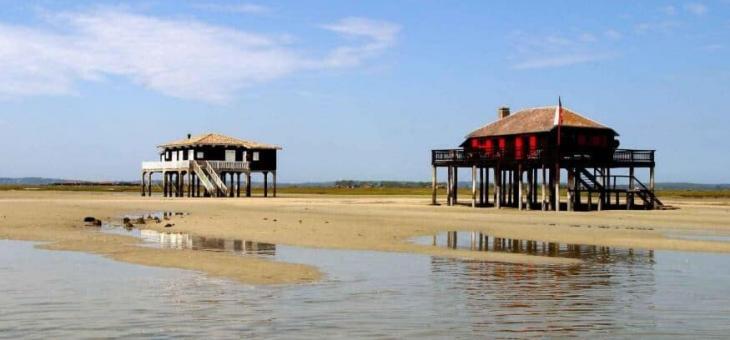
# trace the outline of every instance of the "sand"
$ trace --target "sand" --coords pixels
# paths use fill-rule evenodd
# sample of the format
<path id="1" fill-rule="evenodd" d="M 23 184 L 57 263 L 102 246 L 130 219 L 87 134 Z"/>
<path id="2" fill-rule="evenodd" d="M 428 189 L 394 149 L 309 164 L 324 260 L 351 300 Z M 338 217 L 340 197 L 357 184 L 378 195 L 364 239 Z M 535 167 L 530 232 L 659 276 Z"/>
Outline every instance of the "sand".
<path id="1" fill-rule="evenodd" d="M 547 212 L 534 211 L 528 212 L 506 209 L 435 206 L 429 205 L 430 197 L 286 195 L 275 198 L 179 198 L 143 197 L 129 193 L 93 193 L 0 191 L 0 238 L 10 239 L 44 241 L 43 248 L 89 252 L 132 263 L 188 269 L 252 284 L 296 283 L 317 281 L 323 274 L 315 267 L 237 256 L 225 253 L 140 248 L 135 239 L 98 233 L 94 227 L 84 227 L 82 221 L 85 216 L 93 216 L 100 219 L 118 221 L 122 215 L 163 211 L 180 211 L 190 214 L 172 219 L 175 226 L 166 230 L 206 236 L 310 247 L 418 253 L 430 255 L 536 265 L 579 263 L 576 259 L 534 256 L 514 253 L 474 252 L 416 245 L 409 242 L 412 237 L 450 230 L 481 231 L 493 237 L 497 237 L 604 246 L 665 250 L 730 252 L 730 242 L 679 239 L 678 236 L 730 235 L 730 202 L 719 200 L 664 200 L 679 209 L 662 211 Z M 146 224 L 145 228 L 164 230 L 162 224 Z"/>

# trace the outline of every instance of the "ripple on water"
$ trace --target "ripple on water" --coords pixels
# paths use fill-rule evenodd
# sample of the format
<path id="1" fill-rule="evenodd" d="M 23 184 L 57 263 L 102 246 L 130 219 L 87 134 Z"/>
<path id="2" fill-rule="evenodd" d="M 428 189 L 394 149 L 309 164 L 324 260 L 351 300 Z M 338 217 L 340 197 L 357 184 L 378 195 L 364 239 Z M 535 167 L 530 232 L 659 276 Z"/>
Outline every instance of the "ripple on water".
<path id="1" fill-rule="evenodd" d="M 203 337 L 271 337 L 275 338 L 354 337 L 407 337 L 628 336 L 724 336 L 729 329 L 730 275 L 726 255 L 693 253 L 633 251 L 612 249 L 579 265 L 520 265 L 458 260 L 412 254 L 316 249 L 277 245 L 260 246 L 252 241 L 199 239 L 190 235 L 178 234 L 170 241 L 172 232 L 157 235 L 139 230 L 123 230 L 145 240 L 146 246 L 179 247 L 202 250 L 214 247 L 219 251 L 231 251 L 242 256 L 263 256 L 274 260 L 315 265 L 327 273 L 327 280 L 314 284 L 279 286 L 246 286 L 181 270 L 147 267 L 115 262 L 88 254 L 37 250 L 28 242 L 0 241 L 0 331 L 4 336 L 15 337 L 43 332 L 47 337 Z M 577 249 L 560 246 L 556 254 L 592 254 L 593 250 L 584 246 Z"/>

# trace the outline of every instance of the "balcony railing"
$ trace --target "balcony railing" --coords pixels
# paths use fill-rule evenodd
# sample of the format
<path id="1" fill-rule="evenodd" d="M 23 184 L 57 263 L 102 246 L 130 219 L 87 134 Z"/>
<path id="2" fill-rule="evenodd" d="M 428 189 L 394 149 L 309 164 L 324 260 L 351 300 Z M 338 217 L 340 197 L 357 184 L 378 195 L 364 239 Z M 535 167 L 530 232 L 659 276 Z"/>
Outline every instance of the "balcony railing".
<path id="1" fill-rule="evenodd" d="M 197 161 L 184 160 L 182 161 L 148 161 L 142 162 L 142 169 L 145 171 L 176 171 L 174 170 L 183 171 L 191 170 L 191 162 L 199 162 Z M 250 169 L 250 163 L 241 161 L 207 161 L 213 169 L 220 171 L 246 171 Z"/>
<path id="2" fill-rule="evenodd" d="M 432 165 L 462 164 L 483 163 L 502 161 L 510 162 L 517 161 L 544 161 L 549 160 L 554 156 L 554 152 L 548 150 L 538 149 L 528 150 L 523 153 L 516 153 L 512 150 L 497 150 L 489 152 L 483 151 L 467 151 L 463 149 L 446 149 L 442 150 L 432 150 Z M 643 150 L 615 149 L 613 155 L 604 153 L 568 152 L 561 152 L 561 160 L 569 162 L 572 161 L 600 161 L 627 164 L 646 165 L 654 163 L 654 150 Z"/>

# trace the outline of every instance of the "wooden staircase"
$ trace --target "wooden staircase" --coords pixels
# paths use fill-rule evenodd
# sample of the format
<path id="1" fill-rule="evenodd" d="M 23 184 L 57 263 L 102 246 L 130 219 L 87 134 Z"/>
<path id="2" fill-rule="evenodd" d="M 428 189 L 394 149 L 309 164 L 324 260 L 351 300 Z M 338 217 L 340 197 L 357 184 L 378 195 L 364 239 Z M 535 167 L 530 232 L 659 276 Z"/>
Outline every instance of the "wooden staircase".
<path id="1" fill-rule="evenodd" d="M 578 168 L 575 173 L 576 185 L 575 191 L 585 191 L 599 193 L 602 201 L 608 201 L 610 194 L 624 194 L 628 202 L 633 202 L 634 197 L 639 197 L 643 202 L 645 207 L 649 207 L 655 209 L 662 209 L 664 205 L 655 194 L 653 190 L 650 189 L 635 176 L 627 175 L 614 175 L 608 176 L 599 169 L 595 169 L 595 174 L 584 168 Z M 625 185 L 617 185 L 620 180 L 629 183 Z"/>
<path id="2" fill-rule="evenodd" d="M 218 174 L 208 161 L 204 161 L 200 162 L 196 161 L 191 161 L 193 170 L 197 176 L 201 181 L 207 192 L 211 195 L 218 195 L 219 193 L 225 196 L 228 194 L 228 189 L 221 179 Z"/>

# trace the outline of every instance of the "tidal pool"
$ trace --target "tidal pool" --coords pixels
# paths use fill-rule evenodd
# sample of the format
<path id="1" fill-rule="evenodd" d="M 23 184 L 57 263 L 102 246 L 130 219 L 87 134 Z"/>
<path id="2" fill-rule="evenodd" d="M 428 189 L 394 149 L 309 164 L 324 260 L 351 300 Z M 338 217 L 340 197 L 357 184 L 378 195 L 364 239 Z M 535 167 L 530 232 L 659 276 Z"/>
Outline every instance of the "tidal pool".
<path id="1" fill-rule="evenodd" d="M 722 254 L 671 252 L 632 252 L 632 256 L 613 257 L 613 261 L 587 261 L 581 265 L 555 266 L 520 265 L 458 260 L 412 254 L 319 249 L 257 243 L 240 240 L 202 239 L 179 233 L 157 233 L 116 229 L 144 238 L 147 246 L 180 247 L 203 250 L 231 251 L 244 256 L 263 256 L 273 260 L 316 265 L 328 275 L 321 283 L 300 285 L 258 286 L 243 285 L 183 270 L 148 267 L 117 262 L 89 254 L 35 249 L 30 242 L 0 241 L 0 337 L 15 338 L 21 336 L 58 337 L 239 337 L 296 338 L 423 337 L 436 338 L 580 336 L 618 336 L 725 337 L 730 331 L 730 257 Z"/>

